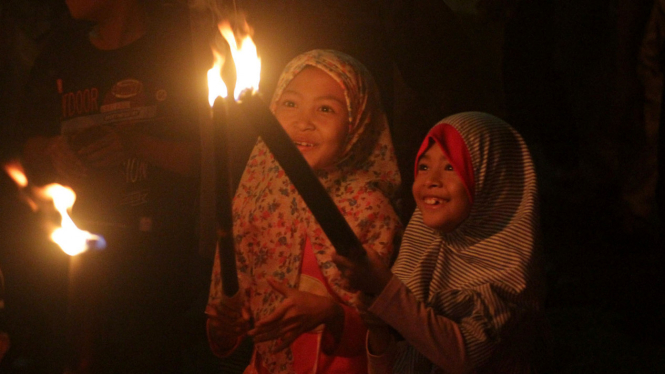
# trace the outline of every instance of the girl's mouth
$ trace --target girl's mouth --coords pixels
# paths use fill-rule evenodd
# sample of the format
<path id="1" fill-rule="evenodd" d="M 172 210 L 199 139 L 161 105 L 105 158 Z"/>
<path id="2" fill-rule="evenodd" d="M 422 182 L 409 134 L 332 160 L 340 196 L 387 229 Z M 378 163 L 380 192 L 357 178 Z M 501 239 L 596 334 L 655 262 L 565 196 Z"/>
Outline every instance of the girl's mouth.
<path id="1" fill-rule="evenodd" d="M 425 197 L 421 200 L 427 205 L 434 206 L 436 206 L 443 203 L 443 200 L 439 198 L 435 197 Z"/>
<path id="2" fill-rule="evenodd" d="M 316 144 L 312 143 L 303 141 L 294 141 L 294 143 L 296 146 L 301 152 L 308 151 L 314 148 Z"/>
<path id="3" fill-rule="evenodd" d="M 315 144 L 307 142 L 299 141 L 294 141 L 295 144 L 299 147 L 313 147 L 314 145 Z"/>

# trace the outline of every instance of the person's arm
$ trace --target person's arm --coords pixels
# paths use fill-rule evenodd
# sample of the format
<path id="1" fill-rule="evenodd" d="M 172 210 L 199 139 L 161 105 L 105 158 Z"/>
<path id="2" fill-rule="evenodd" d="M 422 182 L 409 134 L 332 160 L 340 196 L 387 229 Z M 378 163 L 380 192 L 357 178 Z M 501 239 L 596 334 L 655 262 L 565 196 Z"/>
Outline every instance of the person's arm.
<path id="1" fill-rule="evenodd" d="M 396 337 L 387 325 L 386 326 L 370 328 L 367 335 L 366 347 L 368 362 L 368 374 L 393 374 L 393 367 L 397 353 Z"/>
<path id="2" fill-rule="evenodd" d="M 156 167 L 184 176 L 195 176 L 198 171 L 199 149 L 198 142 L 187 140 L 178 141 L 160 138 L 146 134 L 132 128 L 138 124 L 128 123 L 119 125 L 115 128 L 106 128 L 103 136 L 93 142 L 82 147 L 75 152 L 76 156 L 82 159 L 86 165 L 98 169 L 116 166 L 123 162 L 128 156 L 134 156 Z"/>
<path id="3" fill-rule="evenodd" d="M 33 175 L 42 176 L 57 175 L 59 181 L 63 182 L 70 185 L 75 185 L 87 176 L 87 169 L 80 159 L 70 147 L 64 136 L 37 136 L 26 139 L 23 149 L 22 157 L 27 170 Z"/>
<path id="4" fill-rule="evenodd" d="M 421 353 L 437 366 L 450 373 L 467 373 L 471 368 L 471 364 L 468 359 L 463 336 L 457 323 L 443 316 L 436 314 L 432 308 L 428 308 L 423 302 L 419 301 L 397 277 L 393 276 L 381 293 L 374 301 L 369 310 L 390 325 Z"/>
<path id="5" fill-rule="evenodd" d="M 199 155 L 197 142 L 187 141 L 179 142 L 161 139 L 145 135 L 139 135 L 132 138 L 129 142 L 130 151 L 139 158 L 151 164 L 163 169 L 185 176 L 195 176 L 198 172 L 198 165 Z"/>

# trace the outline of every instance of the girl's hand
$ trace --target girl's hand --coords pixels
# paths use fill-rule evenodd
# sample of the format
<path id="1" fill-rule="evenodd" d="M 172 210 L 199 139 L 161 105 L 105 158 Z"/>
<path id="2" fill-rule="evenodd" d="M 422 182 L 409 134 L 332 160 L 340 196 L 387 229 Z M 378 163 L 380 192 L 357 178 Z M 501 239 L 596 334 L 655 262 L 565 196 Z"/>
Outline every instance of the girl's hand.
<path id="1" fill-rule="evenodd" d="M 209 305 L 206 309 L 206 313 L 208 317 L 207 327 L 209 338 L 217 344 L 221 348 L 231 350 L 235 345 L 238 338 L 246 333 L 251 327 L 251 314 L 246 307 L 241 307 L 235 296 L 234 298 L 227 299 L 228 303 L 223 302 L 216 306 Z"/>
<path id="2" fill-rule="evenodd" d="M 371 250 L 366 250 L 366 255 L 354 260 L 333 253 L 332 260 L 337 266 L 344 277 L 348 282 L 347 286 L 352 289 L 359 290 L 370 295 L 376 295 L 380 294 L 392 277 L 392 273 L 389 268 L 378 254 Z"/>
<path id="3" fill-rule="evenodd" d="M 70 147 L 67 139 L 63 136 L 57 136 L 50 139 L 46 147 L 46 153 L 50 158 L 54 168 L 58 174 L 64 178 L 69 183 L 75 184 L 83 179 L 87 176 L 87 172 L 86 168 L 81 161 Z"/>
<path id="4" fill-rule="evenodd" d="M 379 356 L 385 353 L 389 349 L 392 344 L 394 344 L 395 338 L 392 333 L 390 327 L 386 324 L 380 326 L 376 325 L 368 329 L 368 341 L 367 341 L 369 353 L 373 355 Z"/>
<path id="5" fill-rule="evenodd" d="M 368 328 L 367 347 L 370 354 L 379 356 L 385 353 L 395 342 L 395 337 L 392 332 L 391 328 L 388 324 L 378 317 L 370 312 L 366 311 L 361 311 L 360 314 L 361 318 Z"/>
<path id="6" fill-rule="evenodd" d="M 273 289 L 286 297 L 282 304 L 271 314 L 256 323 L 254 328 L 247 333 L 254 338 L 254 342 L 263 342 L 280 338 L 281 342 L 274 348 L 273 352 L 278 352 L 288 347 L 302 334 L 312 330 L 322 324 L 327 324 L 328 329 L 333 328 L 333 335 L 341 336 L 341 328 L 343 328 L 344 314 L 343 308 L 331 298 L 293 289 L 281 284 L 273 279 L 267 279 Z"/>

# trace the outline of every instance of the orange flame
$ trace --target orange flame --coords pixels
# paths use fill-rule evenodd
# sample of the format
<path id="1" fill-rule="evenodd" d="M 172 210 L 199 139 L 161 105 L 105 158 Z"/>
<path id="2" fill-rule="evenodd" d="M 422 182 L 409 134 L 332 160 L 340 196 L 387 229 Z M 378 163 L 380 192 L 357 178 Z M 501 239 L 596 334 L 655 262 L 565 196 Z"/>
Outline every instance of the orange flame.
<path id="1" fill-rule="evenodd" d="M 224 64 L 224 57 L 218 52 L 213 49 L 214 63 L 213 67 L 209 70 L 207 74 L 208 86 L 209 93 L 208 94 L 208 98 L 210 106 L 212 107 L 216 98 L 221 97 L 225 98 L 228 94 L 228 90 L 221 77 L 221 70 Z"/>
<path id="2" fill-rule="evenodd" d="M 90 247 L 90 243 L 94 241 L 96 248 L 103 248 L 105 245 L 104 239 L 100 236 L 79 229 L 72 220 L 69 213 L 76 199 L 73 189 L 54 183 L 43 187 L 30 187 L 33 196 L 43 202 L 52 201 L 54 208 L 61 214 L 61 222 L 60 227 L 56 227 L 50 235 L 51 240 L 58 244 L 63 251 L 70 256 L 74 256 L 84 252 Z M 12 162 L 4 165 L 5 170 L 20 188 L 22 193 L 25 194 L 24 190 L 29 187 L 27 178 L 20 163 L 16 162 Z M 37 210 L 38 206 L 31 197 L 26 197 L 33 210 Z"/>
<path id="3" fill-rule="evenodd" d="M 234 93 L 234 97 L 237 101 L 242 91 L 249 89 L 253 91 L 258 91 L 260 79 L 261 61 L 258 55 L 256 47 L 251 37 L 251 29 L 246 22 L 243 22 L 242 28 L 245 32 L 235 34 L 229 21 L 222 21 L 218 26 L 219 31 L 229 44 L 232 57 L 235 64 L 237 77 Z M 209 103 L 212 106 L 217 96 L 227 97 L 227 87 L 221 81 L 220 74 L 224 61 L 216 50 L 212 50 L 215 57 L 215 64 L 212 69 L 208 71 Z M 224 86 L 223 90 L 219 89 L 220 83 Z"/>

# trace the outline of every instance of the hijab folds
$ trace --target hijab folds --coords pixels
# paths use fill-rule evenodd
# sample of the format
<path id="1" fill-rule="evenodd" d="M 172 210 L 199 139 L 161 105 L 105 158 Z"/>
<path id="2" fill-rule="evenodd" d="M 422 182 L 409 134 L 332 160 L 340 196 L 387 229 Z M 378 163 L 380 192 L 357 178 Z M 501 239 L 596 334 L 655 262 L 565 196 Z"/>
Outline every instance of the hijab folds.
<path id="1" fill-rule="evenodd" d="M 416 162 L 432 143 L 440 147 L 466 187 L 472 205 L 469 217 L 451 233 L 440 233 L 424 224 L 420 211 L 416 210 L 407 228 L 393 272 L 416 296 L 439 314 L 457 323 L 464 338 L 468 356 L 475 368 L 482 367 L 496 351 L 497 344 L 513 324 L 539 309 L 540 285 L 536 255 L 539 245 L 539 237 L 536 176 L 528 149 L 519 134 L 505 122 L 488 114 L 477 112 L 468 112 L 449 116 L 433 127 L 422 144 Z M 413 372 L 409 368 L 427 366 L 426 358 L 409 346 L 398 359 L 396 370 L 403 373 Z M 502 364 L 492 363 L 497 372 L 511 372 L 497 369 Z"/>

